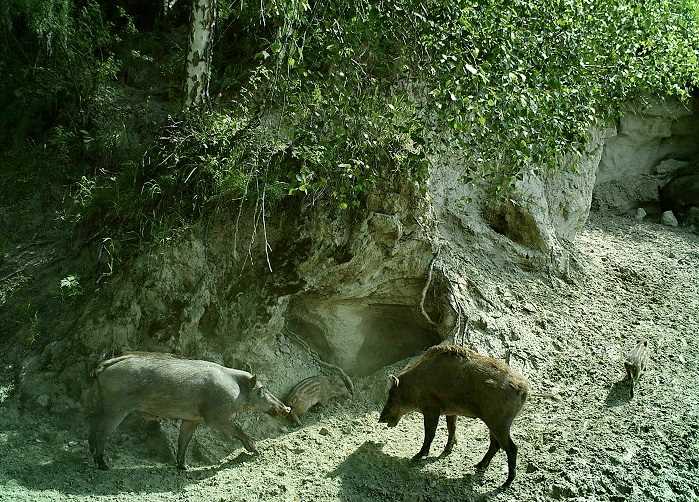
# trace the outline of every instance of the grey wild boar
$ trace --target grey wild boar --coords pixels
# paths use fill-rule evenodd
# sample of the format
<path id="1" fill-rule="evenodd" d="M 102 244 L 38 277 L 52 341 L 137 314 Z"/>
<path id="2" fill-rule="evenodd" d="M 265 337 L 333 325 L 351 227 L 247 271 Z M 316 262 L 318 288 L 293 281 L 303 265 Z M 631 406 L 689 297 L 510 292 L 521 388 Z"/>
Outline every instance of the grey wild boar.
<path id="1" fill-rule="evenodd" d="M 637 345 L 627 354 L 624 363 L 626 374 L 626 379 L 628 380 L 630 388 L 630 397 L 634 398 L 634 386 L 639 380 L 647 365 L 649 356 L 648 341 L 644 339 L 638 341 Z"/>
<path id="2" fill-rule="evenodd" d="M 456 441 L 455 437 L 457 416 L 480 418 L 487 426 L 490 433 L 490 445 L 484 457 L 476 466 L 477 471 L 485 471 L 496 453 L 502 448 L 506 452 L 508 464 L 508 476 L 503 487 L 509 486 L 515 478 L 517 448 L 510 435 L 510 427 L 527 398 L 529 387 L 525 378 L 514 371 L 501 361 L 458 346 L 449 345 L 431 347 L 417 360 L 409 365 L 396 376 L 390 375 L 390 387 L 388 399 L 378 421 L 394 428 L 403 415 L 415 411 L 423 413 L 425 435 L 422 447 L 413 458 L 414 462 L 428 455 L 440 417 L 446 415 L 448 438 L 442 457 L 450 454 Z"/>
<path id="3" fill-rule="evenodd" d="M 100 469 L 109 469 L 103 457 L 106 439 L 131 412 L 137 411 L 151 416 L 181 420 L 177 451 L 177 468 L 185 469 L 185 456 L 188 445 L 197 427 L 203 423 L 219 431 L 228 439 L 238 438 L 247 450 L 253 453 L 257 451 L 253 440 L 237 425 L 230 421 L 232 415 L 241 411 L 252 410 L 273 415 L 287 415 L 290 410 L 258 382 L 256 376 L 244 371 L 228 368 L 208 361 L 183 359 L 168 354 L 140 352 L 127 354 L 103 361 L 94 372 L 95 381 L 91 390 L 93 404 L 89 420 L 89 447 L 95 462 Z"/>
<path id="4" fill-rule="evenodd" d="M 350 392 L 344 383 L 338 379 L 333 379 L 326 376 L 313 376 L 300 381 L 289 393 L 284 401 L 291 409 L 289 417 L 296 425 L 300 425 L 299 418 L 315 405 L 324 403 L 336 398 L 345 398 L 350 396 Z"/>

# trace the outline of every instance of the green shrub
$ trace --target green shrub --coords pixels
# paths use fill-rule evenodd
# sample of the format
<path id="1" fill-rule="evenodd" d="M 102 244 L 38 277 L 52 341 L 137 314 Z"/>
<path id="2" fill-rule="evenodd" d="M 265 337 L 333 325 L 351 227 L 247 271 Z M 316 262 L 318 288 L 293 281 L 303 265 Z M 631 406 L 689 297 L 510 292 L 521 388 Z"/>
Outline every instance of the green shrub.
<path id="1" fill-rule="evenodd" d="M 0 67 L 7 76 L 0 84 L 0 102 L 10 110 L 3 117 L 23 142 L 30 136 L 70 170 L 73 183 L 70 219 L 90 229 L 148 239 L 168 234 L 166 229 L 189 224 L 206 211 L 221 204 L 263 203 L 268 209 L 288 198 L 338 211 L 361 209 L 369 191 L 406 184 L 422 190 L 432 154 L 445 143 L 463 153 L 465 176 L 482 180 L 501 196 L 527 171 L 557 168 L 560 155 L 580 151 L 595 121 L 618 117 L 622 104 L 650 96 L 687 98 L 699 85 L 699 4 L 694 0 L 355 0 L 310 3 L 306 0 L 266 0 L 256 3 L 221 0 L 211 109 L 170 118 L 155 139 L 134 129 L 156 127 L 179 100 L 175 82 L 183 56 L 185 26 L 160 26 L 164 33 L 137 34 L 130 17 L 107 2 L 62 0 L 13 0 L 0 7 L 0 33 L 4 40 Z M 126 70 L 138 75 L 136 91 L 115 78 Z M 20 42 L 34 52 L 25 60 L 14 48 Z M 151 106 L 151 88 L 159 92 L 159 103 Z M 157 72 L 148 70 L 159 60 Z"/>

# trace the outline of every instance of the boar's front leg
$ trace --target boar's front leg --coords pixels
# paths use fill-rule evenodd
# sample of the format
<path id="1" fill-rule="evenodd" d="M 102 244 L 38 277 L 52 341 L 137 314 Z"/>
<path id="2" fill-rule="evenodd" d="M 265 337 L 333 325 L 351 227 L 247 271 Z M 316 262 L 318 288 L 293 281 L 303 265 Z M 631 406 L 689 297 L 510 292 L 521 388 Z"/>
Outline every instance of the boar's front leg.
<path id="1" fill-rule="evenodd" d="M 186 468 L 185 460 L 187 448 L 194 433 L 199 424 L 200 423 L 196 421 L 182 420 L 180 427 L 178 440 L 177 459 L 177 468 L 184 471 Z"/>
<path id="2" fill-rule="evenodd" d="M 256 448 L 254 440 L 243 431 L 237 424 L 233 424 L 233 432 L 236 437 L 242 442 L 246 450 L 251 453 L 258 453 L 258 450 Z"/>
<path id="3" fill-rule="evenodd" d="M 417 461 L 429 454 L 430 447 L 435 435 L 440 415 L 439 413 L 432 410 L 427 411 L 423 411 L 425 435 L 421 450 L 412 458 L 413 462 Z"/>
<path id="4" fill-rule="evenodd" d="M 217 430 L 226 437 L 227 440 L 231 441 L 235 438 L 239 439 L 243 444 L 246 450 L 252 453 L 258 453 L 254 443 L 254 440 L 247 435 L 240 427 L 235 424 L 231 425 L 228 419 L 229 414 L 223 414 L 209 413 L 205 415 L 205 422 L 211 427 Z"/>

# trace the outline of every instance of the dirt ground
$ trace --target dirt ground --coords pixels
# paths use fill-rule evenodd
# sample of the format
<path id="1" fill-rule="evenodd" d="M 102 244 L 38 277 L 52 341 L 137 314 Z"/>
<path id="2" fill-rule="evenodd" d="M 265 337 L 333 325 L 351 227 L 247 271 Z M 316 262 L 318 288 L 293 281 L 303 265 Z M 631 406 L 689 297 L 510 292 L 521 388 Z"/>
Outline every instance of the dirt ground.
<path id="1" fill-rule="evenodd" d="M 175 470 L 171 451 L 176 440 L 176 425 L 166 422 L 159 433 L 122 426 L 107 445 L 113 469 L 107 472 L 97 471 L 88 459 L 85 424 L 30 412 L 20 414 L 9 395 L 9 369 L 3 365 L 0 417 L 0 501 L 118 500 L 123 501 L 402 501 L 499 500 L 532 501 L 545 499 L 699 501 L 699 237 L 686 231 L 622 218 L 594 215 L 578 240 L 578 264 L 570 282 L 547 282 L 533 275 L 513 292 L 516 298 L 526 298 L 528 307 L 520 312 L 528 326 L 537 326 L 538 336 L 521 338 L 515 348 L 528 356 L 528 376 L 534 390 L 557 392 L 562 401 L 532 397 L 513 427 L 513 438 L 520 448 L 517 478 L 509 490 L 496 490 L 506 477 L 505 455 L 500 451 L 483 478 L 475 477 L 473 467 L 488 447 L 488 433 L 480 422 L 461 418 L 457 427 L 458 443 L 449 458 L 437 459 L 446 439 L 446 424 L 442 421 L 429 458 L 414 466 L 409 461 L 422 442 L 422 419 L 418 413 L 405 417 L 394 430 L 377 423 L 387 371 L 356 382 L 359 397 L 308 414 L 301 429 L 280 423 L 278 436 L 258 441 L 259 456 L 249 456 L 239 444 L 227 445 L 211 433 L 198 430 L 190 456 L 190 470 L 183 474 Z M 651 363 L 631 401 L 623 377 L 622 354 L 642 335 L 649 338 L 652 349 Z"/>

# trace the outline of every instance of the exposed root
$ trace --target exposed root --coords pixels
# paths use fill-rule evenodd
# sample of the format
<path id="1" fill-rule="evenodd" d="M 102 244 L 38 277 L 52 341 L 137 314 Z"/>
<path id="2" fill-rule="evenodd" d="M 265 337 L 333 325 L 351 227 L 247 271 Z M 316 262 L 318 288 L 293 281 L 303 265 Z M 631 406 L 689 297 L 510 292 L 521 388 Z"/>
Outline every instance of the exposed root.
<path id="1" fill-rule="evenodd" d="M 434 265 L 439 255 L 441 248 L 439 248 L 435 254 L 429 266 L 428 273 L 427 281 L 422 291 L 420 305 L 421 313 L 430 324 L 434 326 L 439 326 L 436 322 L 432 320 L 428 313 L 426 311 L 424 305 L 425 299 L 431 283 Z"/>
<path id="2" fill-rule="evenodd" d="M 269 256 L 269 251 L 272 249 L 268 241 L 267 234 L 266 226 L 265 209 L 265 204 L 266 186 L 267 184 L 265 179 L 265 184 L 263 188 L 262 199 L 262 220 L 263 226 L 264 242 L 265 254 L 268 267 L 270 272 L 273 272 Z"/>

